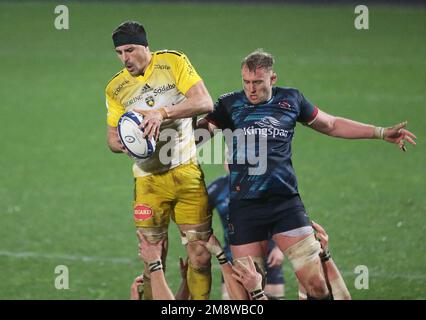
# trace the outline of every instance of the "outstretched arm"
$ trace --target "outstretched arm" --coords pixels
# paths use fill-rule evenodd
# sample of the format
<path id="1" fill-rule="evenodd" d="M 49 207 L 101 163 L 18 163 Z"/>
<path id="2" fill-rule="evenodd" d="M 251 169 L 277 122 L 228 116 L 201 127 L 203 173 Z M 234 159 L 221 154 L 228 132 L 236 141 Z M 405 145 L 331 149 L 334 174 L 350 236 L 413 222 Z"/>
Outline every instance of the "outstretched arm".
<path id="1" fill-rule="evenodd" d="M 405 142 L 408 142 L 415 146 L 416 142 L 413 140 L 417 138 L 413 133 L 405 129 L 407 122 L 404 122 L 388 128 L 378 127 L 344 118 L 332 116 L 318 109 L 318 114 L 314 120 L 310 125 L 310 127 L 317 131 L 330 136 L 351 139 L 382 139 L 398 145 L 402 151 L 406 151 Z"/>

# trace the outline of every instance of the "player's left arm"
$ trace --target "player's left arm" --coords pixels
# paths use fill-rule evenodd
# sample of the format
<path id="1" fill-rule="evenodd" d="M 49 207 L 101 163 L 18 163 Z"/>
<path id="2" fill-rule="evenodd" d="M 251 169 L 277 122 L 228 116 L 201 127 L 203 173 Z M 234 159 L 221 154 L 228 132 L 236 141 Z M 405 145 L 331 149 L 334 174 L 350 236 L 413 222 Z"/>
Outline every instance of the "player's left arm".
<path id="1" fill-rule="evenodd" d="M 167 107 L 165 110 L 167 114 L 167 118 L 174 119 L 185 118 L 192 117 L 197 115 L 211 112 L 213 109 L 213 101 L 203 81 L 204 80 L 200 80 L 192 86 L 186 93 L 185 95 L 187 99 L 178 104 Z"/>
<path id="2" fill-rule="evenodd" d="M 381 139 L 398 145 L 402 151 L 406 151 L 405 144 L 406 141 L 415 146 L 416 142 L 413 140 L 417 138 L 413 133 L 405 129 L 407 122 L 403 122 L 392 127 L 385 128 L 367 124 L 340 117 L 337 117 L 326 113 L 323 111 L 319 110 L 314 120 L 309 123 L 310 127 L 317 131 L 330 136 L 351 139 Z"/>
<path id="3" fill-rule="evenodd" d="M 211 112 L 213 109 L 213 101 L 209 93 L 202 80 L 200 80 L 192 86 L 185 94 L 187 99 L 178 104 L 172 105 L 166 108 L 164 107 L 154 110 L 147 110 L 137 109 L 133 110 L 140 113 L 145 117 L 142 123 L 142 127 L 144 128 L 144 136 L 153 137 L 158 138 L 160 126 L 164 120 L 169 119 L 189 118 L 201 114 Z"/>
<path id="4" fill-rule="evenodd" d="M 182 54 L 173 55 L 172 72 L 176 83 L 177 89 L 187 98 L 178 104 L 165 106 L 156 110 L 149 110 L 145 111 L 138 109 L 134 110 L 144 115 L 145 118 L 142 124 L 144 128 L 144 135 L 150 137 L 154 136 L 158 139 L 160 126 L 163 120 L 170 119 L 190 118 L 202 114 L 211 112 L 213 109 L 213 101 L 203 81 L 194 68 L 186 56 Z"/>

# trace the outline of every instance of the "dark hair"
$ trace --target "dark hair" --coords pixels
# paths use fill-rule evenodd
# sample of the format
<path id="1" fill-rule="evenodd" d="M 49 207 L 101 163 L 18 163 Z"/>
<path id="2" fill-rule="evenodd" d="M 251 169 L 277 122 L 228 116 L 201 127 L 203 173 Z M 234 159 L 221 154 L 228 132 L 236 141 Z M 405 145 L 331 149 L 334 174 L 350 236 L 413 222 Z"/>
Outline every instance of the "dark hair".
<path id="1" fill-rule="evenodd" d="M 272 70 L 273 65 L 275 61 L 274 60 L 273 56 L 269 53 L 266 52 L 261 49 L 257 49 L 244 58 L 241 64 L 241 68 L 242 68 L 246 65 L 250 72 L 254 72 L 257 68 L 263 68 L 267 70 Z"/>
<path id="2" fill-rule="evenodd" d="M 116 47 L 121 45 L 133 43 L 134 44 L 139 44 L 144 46 L 148 46 L 147 35 L 144 27 L 139 23 L 135 21 L 126 21 L 122 23 L 113 31 L 112 36 L 113 41 Z"/>

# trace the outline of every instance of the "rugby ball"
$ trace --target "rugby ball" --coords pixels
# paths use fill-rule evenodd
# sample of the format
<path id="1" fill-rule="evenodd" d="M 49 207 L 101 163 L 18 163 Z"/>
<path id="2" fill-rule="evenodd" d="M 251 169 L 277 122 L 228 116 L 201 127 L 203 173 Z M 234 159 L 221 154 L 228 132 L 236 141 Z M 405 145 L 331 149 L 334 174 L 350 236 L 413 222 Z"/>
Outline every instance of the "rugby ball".
<path id="1" fill-rule="evenodd" d="M 154 153 L 155 149 L 155 142 L 154 138 L 148 139 L 148 137 L 143 138 L 143 130 L 139 127 L 143 120 L 143 115 L 134 111 L 130 111 L 123 114 L 120 118 L 118 124 L 118 131 L 119 137 L 122 143 L 127 149 L 132 156 L 138 159 L 147 159 Z"/>

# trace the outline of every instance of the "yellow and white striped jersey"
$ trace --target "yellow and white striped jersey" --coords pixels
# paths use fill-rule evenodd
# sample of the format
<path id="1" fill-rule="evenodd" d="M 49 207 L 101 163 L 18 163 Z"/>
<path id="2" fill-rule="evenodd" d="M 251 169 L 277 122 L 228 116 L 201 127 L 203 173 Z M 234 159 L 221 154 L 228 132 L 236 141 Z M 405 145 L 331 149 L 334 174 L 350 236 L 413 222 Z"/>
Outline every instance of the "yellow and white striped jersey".
<path id="1" fill-rule="evenodd" d="M 186 56 L 182 52 L 167 50 L 153 52 L 151 61 L 144 74 L 136 77 L 132 76 L 124 67 L 107 85 L 106 90 L 107 122 L 110 126 L 116 127 L 122 114 L 135 108 L 150 110 L 177 104 L 186 99 L 184 94 L 201 79 Z M 169 119 L 164 121 L 160 128 L 160 138 L 157 142 L 155 153 L 148 160 L 134 162 L 133 171 L 135 178 L 166 171 L 181 164 L 196 160 L 196 150 L 193 129 L 192 118 L 185 118 L 173 120 Z M 160 140 L 167 135 L 172 136 L 166 141 Z"/>

